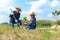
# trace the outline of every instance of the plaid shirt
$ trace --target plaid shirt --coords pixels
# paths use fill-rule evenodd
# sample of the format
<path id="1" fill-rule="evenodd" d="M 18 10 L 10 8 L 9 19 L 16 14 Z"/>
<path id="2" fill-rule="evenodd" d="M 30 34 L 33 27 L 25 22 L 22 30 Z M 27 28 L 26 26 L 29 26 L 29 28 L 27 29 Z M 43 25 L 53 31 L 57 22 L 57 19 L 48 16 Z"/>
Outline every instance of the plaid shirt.
<path id="1" fill-rule="evenodd" d="M 19 20 L 20 16 L 20 13 L 18 13 L 15 11 L 13 11 L 13 15 L 16 20 Z"/>
<path id="2" fill-rule="evenodd" d="M 34 17 L 35 18 L 31 18 L 30 22 L 30 26 L 36 26 L 36 18 Z"/>

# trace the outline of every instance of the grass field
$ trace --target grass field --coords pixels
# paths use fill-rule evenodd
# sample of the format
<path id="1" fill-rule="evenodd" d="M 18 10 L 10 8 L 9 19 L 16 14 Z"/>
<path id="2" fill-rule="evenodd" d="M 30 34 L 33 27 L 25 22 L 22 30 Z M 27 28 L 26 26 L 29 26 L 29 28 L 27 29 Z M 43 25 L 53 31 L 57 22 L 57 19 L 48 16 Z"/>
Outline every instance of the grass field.
<path id="1" fill-rule="evenodd" d="M 0 27 L 0 40 L 60 40 L 60 29 L 49 29 L 51 28 L 47 29 L 37 27 L 35 30 L 33 30 L 20 29 L 17 27 L 13 28 L 15 29 L 9 28 L 11 27 L 7 24 L 1 24 Z"/>

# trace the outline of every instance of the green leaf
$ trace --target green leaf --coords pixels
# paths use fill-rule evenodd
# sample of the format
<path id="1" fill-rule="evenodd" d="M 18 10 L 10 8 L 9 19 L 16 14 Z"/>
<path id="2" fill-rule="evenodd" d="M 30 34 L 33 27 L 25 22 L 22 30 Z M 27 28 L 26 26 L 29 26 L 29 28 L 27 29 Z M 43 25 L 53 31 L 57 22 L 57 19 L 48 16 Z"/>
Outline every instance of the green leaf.
<path id="1" fill-rule="evenodd" d="M 23 21 L 27 21 L 27 17 L 23 17 Z"/>
<path id="2" fill-rule="evenodd" d="M 60 15 L 60 11 L 59 12 L 58 10 L 57 15 Z"/>
<path id="3" fill-rule="evenodd" d="M 53 11 L 52 14 L 53 15 L 55 16 L 55 13 Z"/>
<path id="4" fill-rule="evenodd" d="M 57 13 L 57 10 L 55 10 L 55 13 Z"/>

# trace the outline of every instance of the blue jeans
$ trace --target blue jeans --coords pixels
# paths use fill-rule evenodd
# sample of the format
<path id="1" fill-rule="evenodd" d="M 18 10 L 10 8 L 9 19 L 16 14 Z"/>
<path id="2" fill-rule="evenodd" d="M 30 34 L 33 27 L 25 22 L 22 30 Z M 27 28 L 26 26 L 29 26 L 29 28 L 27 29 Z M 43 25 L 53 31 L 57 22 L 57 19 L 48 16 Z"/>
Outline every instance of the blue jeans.
<path id="1" fill-rule="evenodd" d="M 14 28 L 14 22 L 10 22 L 11 29 L 12 28 Z"/>
<path id="2" fill-rule="evenodd" d="M 21 24 L 22 26 L 22 20 L 17 20 L 17 24 L 19 28 Z M 14 27 L 15 22 L 14 24 L 14 22 L 10 22 L 10 25 L 13 29 Z"/>
<path id="3" fill-rule="evenodd" d="M 31 30 L 32 29 L 36 29 L 36 26 L 30 25 L 25 29 L 27 29 Z"/>
<path id="4" fill-rule="evenodd" d="M 36 26 L 29 26 L 29 29 L 36 29 Z"/>

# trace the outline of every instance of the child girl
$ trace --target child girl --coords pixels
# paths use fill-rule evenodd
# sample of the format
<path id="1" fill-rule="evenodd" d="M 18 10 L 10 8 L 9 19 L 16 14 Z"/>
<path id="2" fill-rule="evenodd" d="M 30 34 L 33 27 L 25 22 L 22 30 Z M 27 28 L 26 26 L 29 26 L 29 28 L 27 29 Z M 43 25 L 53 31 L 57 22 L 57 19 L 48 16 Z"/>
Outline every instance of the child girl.
<path id="1" fill-rule="evenodd" d="M 28 29 L 36 29 L 36 22 L 35 13 L 33 12 L 31 12 L 30 16 L 31 20 L 30 18 L 30 23 L 26 24 L 28 25 Z"/>

